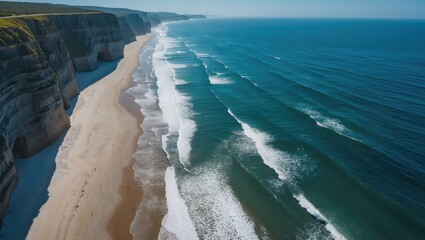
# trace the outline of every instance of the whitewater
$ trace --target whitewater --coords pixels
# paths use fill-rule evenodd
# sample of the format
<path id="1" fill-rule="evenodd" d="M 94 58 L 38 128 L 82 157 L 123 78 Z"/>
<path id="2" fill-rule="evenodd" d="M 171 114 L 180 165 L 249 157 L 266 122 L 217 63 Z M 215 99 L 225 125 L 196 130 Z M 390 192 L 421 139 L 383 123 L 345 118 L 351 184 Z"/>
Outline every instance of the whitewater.
<path id="1" fill-rule="evenodd" d="M 387 55 L 386 70 L 388 75 L 363 66 L 360 60 L 372 62 L 379 57 L 373 44 L 356 38 L 348 39 L 343 35 L 330 39 L 331 34 L 343 34 L 337 31 L 342 23 L 351 27 L 360 36 L 364 36 L 364 30 L 373 22 L 266 19 L 211 19 L 164 24 L 154 29 L 152 39 L 140 56 L 141 65 L 136 75 L 134 88 L 130 89 L 145 118 L 142 127 L 144 132 L 138 143 L 140 151 L 134 155 L 142 160 L 134 168 L 138 181 L 147 184 L 150 176 L 160 176 L 163 195 L 151 195 L 160 203 L 161 221 L 160 239 L 172 235 L 179 239 L 339 239 L 365 238 L 384 239 L 406 236 L 422 236 L 424 221 L 421 214 L 425 212 L 420 196 L 423 192 L 421 156 L 421 136 L 425 136 L 419 120 L 425 116 L 421 108 L 413 108 L 419 92 L 408 85 L 403 90 L 396 80 L 403 77 L 423 87 L 414 74 L 421 71 L 419 66 L 403 65 L 406 72 L 411 71 L 409 78 L 391 70 L 399 55 Z M 148 207 L 142 201 L 132 226 L 132 234 L 136 236 Z M 370 56 L 366 60 L 357 52 L 349 48 L 354 41 Z M 398 99 L 380 90 L 379 84 L 400 94 Z M 407 47 L 402 52 L 418 59 L 419 55 Z M 414 23 L 404 23 L 407 29 L 422 28 Z M 393 140 L 397 134 L 406 135 L 410 138 Z M 360 88 L 361 84 L 371 84 L 369 89 Z M 321 48 L 335 49 L 338 45 L 339 50 L 325 51 Z M 372 23 L 384 26 L 396 23 Z"/>

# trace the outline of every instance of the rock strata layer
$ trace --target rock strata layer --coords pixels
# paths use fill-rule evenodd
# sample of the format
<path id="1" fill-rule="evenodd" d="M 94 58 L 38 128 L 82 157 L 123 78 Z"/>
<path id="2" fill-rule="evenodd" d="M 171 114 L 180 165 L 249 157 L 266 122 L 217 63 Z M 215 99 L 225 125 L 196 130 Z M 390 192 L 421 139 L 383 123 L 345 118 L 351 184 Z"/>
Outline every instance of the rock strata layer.
<path id="1" fill-rule="evenodd" d="M 93 14 L 57 15 L 47 16 L 53 21 L 60 32 L 67 46 L 76 71 L 90 71 L 98 67 L 100 61 L 111 61 L 123 57 L 123 49 L 125 44 L 118 20 L 116 15 L 105 13 Z"/>
<path id="2" fill-rule="evenodd" d="M 131 42 L 136 41 L 136 36 L 134 32 L 131 29 L 125 17 L 118 17 L 118 21 L 122 32 L 123 34 L 124 41 L 126 44 L 131 43 Z"/>

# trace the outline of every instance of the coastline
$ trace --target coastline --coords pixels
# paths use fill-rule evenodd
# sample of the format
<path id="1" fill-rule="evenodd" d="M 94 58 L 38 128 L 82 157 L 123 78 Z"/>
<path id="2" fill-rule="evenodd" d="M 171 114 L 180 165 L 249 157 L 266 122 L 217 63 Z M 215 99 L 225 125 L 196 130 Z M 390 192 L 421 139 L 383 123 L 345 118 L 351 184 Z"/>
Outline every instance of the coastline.
<path id="1" fill-rule="evenodd" d="M 120 102 L 120 96 L 130 85 L 132 74 L 139 64 L 138 55 L 141 48 L 149 40 L 150 35 L 137 37 L 137 41 L 126 45 L 124 51 L 124 57 L 113 72 L 81 92 L 74 111 L 71 117 L 71 126 L 66 135 L 56 158 L 56 168 L 48 189 L 49 199 L 41 208 L 39 214 L 34 220 L 27 238 L 32 239 L 105 239 L 117 238 L 124 239 L 132 239 L 129 230 L 142 195 L 141 189 L 134 179 L 132 167 L 134 163 L 132 156 L 136 149 L 138 138 L 141 134 L 139 115 L 132 114 Z"/>

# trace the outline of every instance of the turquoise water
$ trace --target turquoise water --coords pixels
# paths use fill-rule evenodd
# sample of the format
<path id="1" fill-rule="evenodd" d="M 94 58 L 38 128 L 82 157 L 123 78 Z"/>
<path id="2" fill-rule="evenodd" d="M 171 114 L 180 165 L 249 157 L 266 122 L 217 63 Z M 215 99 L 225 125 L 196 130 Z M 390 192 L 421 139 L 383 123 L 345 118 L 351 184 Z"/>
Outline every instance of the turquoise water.
<path id="1" fill-rule="evenodd" d="M 141 89 L 139 100 L 148 125 L 162 130 L 150 135 L 152 151 L 164 151 L 173 167 L 166 171 L 168 214 L 163 223 L 164 227 L 181 239 L 345 239 L 422 239 L 425 234 L 425 21 L 281 19 L 210 19 L 167 24 L 156 28 L 152 41 L 148 43 L 141 54 L 142 65 L 136 74 Z"/>

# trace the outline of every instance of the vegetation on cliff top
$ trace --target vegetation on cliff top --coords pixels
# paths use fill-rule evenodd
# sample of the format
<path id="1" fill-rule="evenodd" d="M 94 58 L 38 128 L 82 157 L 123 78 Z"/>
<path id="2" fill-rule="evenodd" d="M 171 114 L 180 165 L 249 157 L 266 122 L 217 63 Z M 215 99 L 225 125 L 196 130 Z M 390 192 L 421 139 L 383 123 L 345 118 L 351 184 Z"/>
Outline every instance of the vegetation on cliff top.
<path id="1" fill-rule="evenodd" d="M 3 46 L 7 45 L 10 43 L 25 42 L 34 40 L 34 37 L 32 33 L 29 29 L 25 22 L 21 19 L 17 18 L 0 18 L 0 47 Z"/>
<path id="2" fill-rule="evenodd" d="M 0 1 L 0 17 L 18 15 L 41 14 L 69 13 L 84 13 L 93 12 L 93 10 L 84 9 L 82 8 L 65 5 L 60 4 L 40 3 L 18 2 Z"/>
<path id="3" fill-rule="evenodd" d="M 14 44 L 27 42 L 35 40 L 34 33 L 30 30 L 29 25 L 28 27 L 29 22 L 37 22 L 45 27 L 43 28 L 49 31 L 54 31 L 55 27 L 53 23 L 45 16 L 24 16 L 26 17 L 12 18 L 0 18 L 0 47 L 5 46 L 10 44 Z"/>

